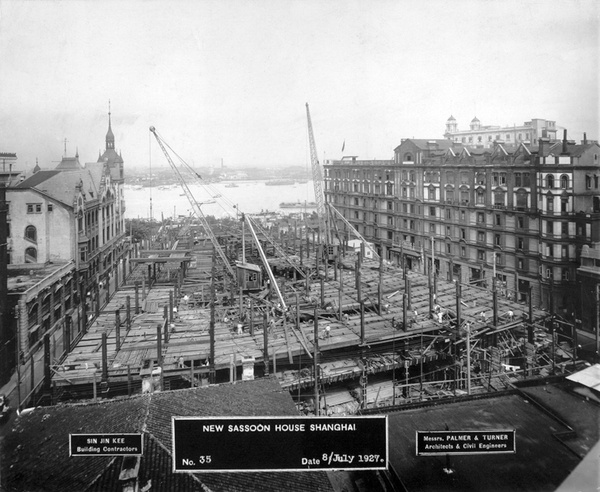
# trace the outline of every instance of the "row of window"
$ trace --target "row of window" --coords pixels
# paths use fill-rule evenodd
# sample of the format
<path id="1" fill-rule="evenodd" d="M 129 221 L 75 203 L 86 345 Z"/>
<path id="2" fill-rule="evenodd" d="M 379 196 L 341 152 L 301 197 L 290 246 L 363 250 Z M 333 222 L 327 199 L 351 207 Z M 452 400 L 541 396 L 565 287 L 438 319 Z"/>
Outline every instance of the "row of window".
<path id="1" fill-rule="evenodd" d="M 461 141 L 463 143 L 473 143 L 475 138 L 476 138 L 477 143 L 483 143 L 483 135 L 478 135 L 475 137 L 471 136 L 467 137 L 462 136 Z M 530 133 L 526 132 L 525 134 L 519 133 L 516 135 L 515 140 L 520 141 L 530 141 Z M 505 141 L 511 141 L 512 135 L 509 133 L 505 133 Z M 502 134 L 495 134 L 495 141 L 501 141 Z M 487 142 L 492 142 L 494 137 L 493 135 L 487 135 Z M 454 140 L 458 142 L 458 137 Z"/>
<path id="2" fill-rule="evenodd" d="M 28 203 L 27 205 L 26 203 L 27 210 L 27 214 L 33 214 L 42 213 L 42 203 Z M 53 209 L 53 204 L 48 202 L 47 207 L 47 211 L 52 213 Z"/>
<path id="3" fill-rule="evenodd" d="M 570 176 L 565 173 L 556 178 L 553 174 L 547 174 L 540 183 L 541 186 L 550 189 L 570 189 L 572 186 Z M 351 188 L 353 192 L 361 192 L 370 193 L 372 189 L 378 194 L 381 190 L 379 183 L 374 185 L 367 182 L 353 182 Z M 531 187 L 530 173 L 524 172 L 513 173 L 515 187 Z M 507 172 L 493 172 L 491 175 L 491 186 L 507 186 Z M 425 183 L 440 183 L 440 171 L 425 171 L 423 178 Z M 487 176 L 485 172 L 476 172 L 473 178 L 474 184 L 485 186 L 487 183 Z M 586 188 L 592 188 L 592 178 L 596 189 L 599 185 L 599 176 L 586 175 Z M 402 181 L 406 181 L 415 182 L 415 171 L 409 171 L 403 170 L 401 176 Z M 471 174 L 466 172 L 461 172 L 458 176 L 460 184 L 470 185 L 471 181 Z M 445 184 L 457 184 L 454 171 L 445 171 Z M 334 182 L 335 191 L 350 191 L 347 184 Z M 385 184 L 387 194 L 392 194 L 392 183 Z"/>

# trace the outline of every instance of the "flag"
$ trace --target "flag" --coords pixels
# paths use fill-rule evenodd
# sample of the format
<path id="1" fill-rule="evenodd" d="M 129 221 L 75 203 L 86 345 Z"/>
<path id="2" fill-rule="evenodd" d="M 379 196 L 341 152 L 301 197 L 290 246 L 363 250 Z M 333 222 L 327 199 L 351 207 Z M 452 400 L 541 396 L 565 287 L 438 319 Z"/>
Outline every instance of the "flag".
<path id="1" fill-rule="evenodd" d="M 343 145 L 341 151 L 343 152 L 345 148 L 345 141 L 344 139 Z"/>

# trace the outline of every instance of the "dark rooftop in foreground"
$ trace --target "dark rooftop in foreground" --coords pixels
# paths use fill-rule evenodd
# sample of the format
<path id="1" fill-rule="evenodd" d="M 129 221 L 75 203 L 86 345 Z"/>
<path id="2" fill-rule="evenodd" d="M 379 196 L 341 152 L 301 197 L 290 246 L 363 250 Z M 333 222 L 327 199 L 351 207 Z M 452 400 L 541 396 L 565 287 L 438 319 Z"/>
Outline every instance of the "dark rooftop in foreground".
<path id="1" fill-rule="evenodd" d="M 408 491 L 511 491 L 554 491 L 565 481 L 598 440 L 600 415 L 600 406 L 571 392 L 567 383 L 512 390 L 470 399 L 461 399 L 389 413 L 390 464 Z M 416 431 L 442 431 L 447 429 L 453 431 L 482 430 L 516 430 L 516 454 L 496 454 L 416 456 Z M 446 473 L 445 468 L 453 469 L 453 473 Z"/>
<path id="2" fill-rule="evenodd" d="M 144 433 L 144 448 L 139 471 L 139 484 L 141 488 L 150 484 L 150 490 L 169 491 L 256 491 L 333 491 L 332 485 L 325 472 L 239 473 L 176 473 L 172 472 L 171 445 L 171 416 L 298 416 L 296 408 L 287 391 L 283 390 L 276 380 L 268 378 L 231 384 L 142 395 L 131 398 L 94 403 L 41 407 L 18 418 L 13 429 L 2 442 L 1 473 L 3 490 L 12 491 L 123 491 L 123 486 L 118 479 L 124 457 L 69 457 L 69 434 L 86 433 Z"/>

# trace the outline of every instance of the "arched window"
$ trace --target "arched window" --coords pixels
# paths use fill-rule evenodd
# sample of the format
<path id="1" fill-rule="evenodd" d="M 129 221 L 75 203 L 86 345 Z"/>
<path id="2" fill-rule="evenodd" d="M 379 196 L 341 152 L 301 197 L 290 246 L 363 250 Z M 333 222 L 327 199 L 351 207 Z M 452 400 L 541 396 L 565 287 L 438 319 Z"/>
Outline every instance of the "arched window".
<path id="1" fill-rule="evenodd" d="M 413 161 L 413 157 L 411 153 L 408 153 L 404 155 L 404 161 L 412 162 Z"/>
<path id="2" fill-rule="evenodd" d="M 562 175 L 560 179 L 562 189 L 567 189 L 569 186 L 569 177 L 566 175 Z"/>
<path id="3" fill-rule="evenodd" d="M 546 182 L 547 186 L 545 186 L 549 189 L 553 189 L 554 187 L 554 177 L 552 174 L 548 174 L 546 178 Z"/>
<path id="4" fill-rule="evenodd" d="M 37 251 L 34 247 L 30 247 L 25 250 L 25 263 L 37 263 Z"/>
<path id="5" fill-rule="evenodd" d="M 26 227 L 25 232 L 25 238 L 35 243 L 37 243 L 37 231 L 35 226 L 30 225 Z"/>

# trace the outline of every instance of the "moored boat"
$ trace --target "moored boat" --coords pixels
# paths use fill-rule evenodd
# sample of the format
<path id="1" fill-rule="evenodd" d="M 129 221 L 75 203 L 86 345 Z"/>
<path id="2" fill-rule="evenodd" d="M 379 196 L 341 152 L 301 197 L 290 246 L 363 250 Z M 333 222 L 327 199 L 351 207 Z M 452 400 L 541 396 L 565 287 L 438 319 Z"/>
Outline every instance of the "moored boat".
<path id="1" fill-rule="evenodd" d="M 279 204 L 280 209 L 281 208 L 316 208 L 317 204 L 314 202 L 302 202 L 299 201 L 295 202 L 283 202 Z"/>
<path id="2" fill-rule="evenodd" d="M 294 185 L 296 181 L 292 180 L 281 179 L 277 180 L 271 180 L 264 183 L 268 186 L 290 185 Z"/>

